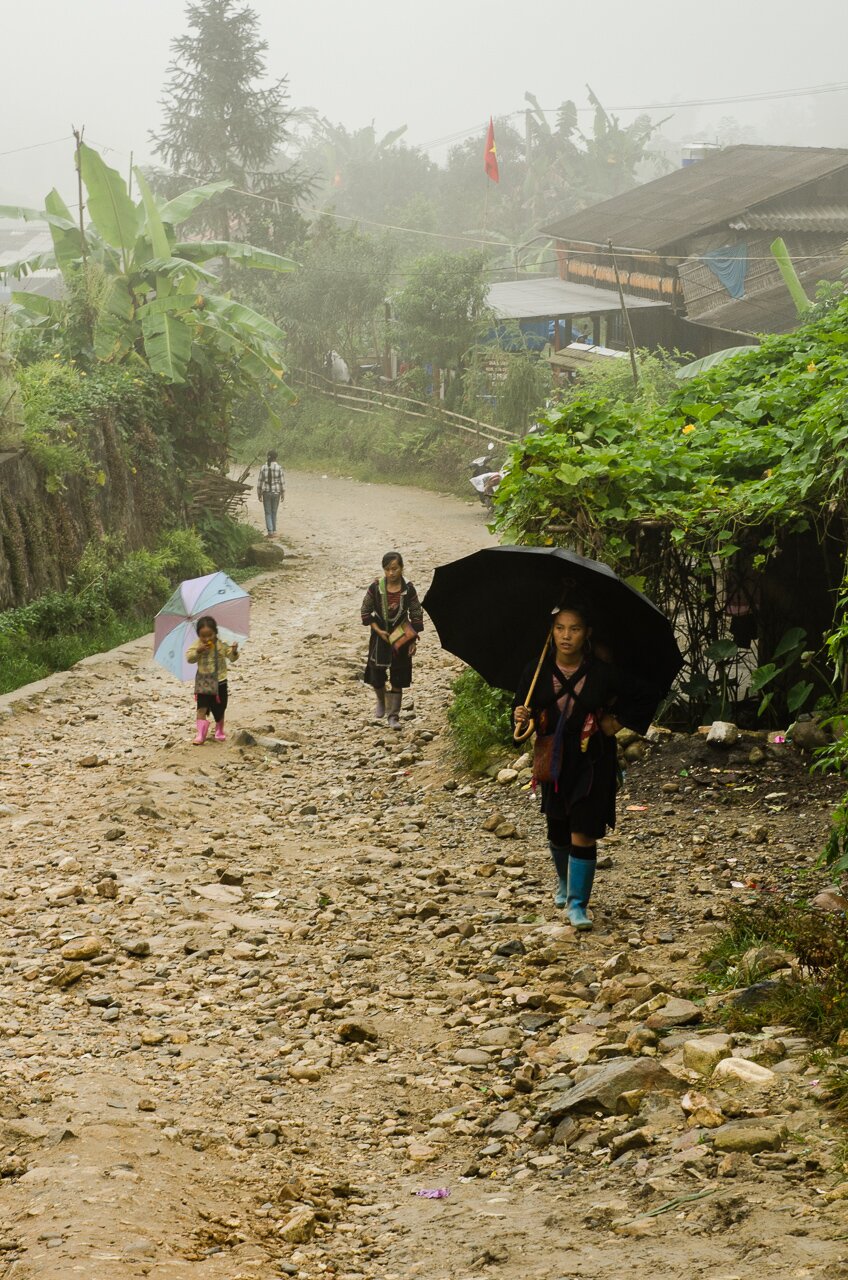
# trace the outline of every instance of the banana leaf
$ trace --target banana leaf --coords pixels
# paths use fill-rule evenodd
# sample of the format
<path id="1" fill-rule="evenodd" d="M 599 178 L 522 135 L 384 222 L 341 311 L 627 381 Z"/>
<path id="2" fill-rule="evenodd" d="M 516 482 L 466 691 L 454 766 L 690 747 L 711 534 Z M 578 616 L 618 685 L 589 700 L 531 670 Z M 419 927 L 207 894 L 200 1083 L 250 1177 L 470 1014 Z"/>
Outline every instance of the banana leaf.
<path id="1" fill-rule="evenodd" d="M 295 270 L 299 264 L 290 259 L 266 250 L 242 243 L 223 241 L 191 241 L 180 243 L 174 246 L 174 254 L 195 262 L 204 262 L 218 257 L 241 262 L 246 267 L 284 272 Z"/>
<path id="2" fill-rule="evenodd" d="M 152 370 L 162 376 L 170 383 L 181 384 L 185 382 L 188 365 L 191 357 L 192 331 L 189 325 L 181 318 L 166 311 L 155 314 L 149 314 L 142 319 L 142 330 L 145 353 Z"/>
<path id="3" fill-rule="evenodd" d="M 97 152 L 83 143 L 79 148 L 80 168 L 88 195 L 88 210 L 97 231 L 110 246 L 120 249 L 125 261 L 131 253 L 139 232 L 139 217 L 137 209 L 129 195 L 125 181 L 117 171 L 108 166 Z"/>
<path id="4" fill-rule="evenodd" d="M 723 349 L 684 365 L 677 369 L 675 375 L 677 379 L 684 380 L 694 377 L 729 358 L 751 352 L 757 348 L 751 345 L 744 345 Z"/>

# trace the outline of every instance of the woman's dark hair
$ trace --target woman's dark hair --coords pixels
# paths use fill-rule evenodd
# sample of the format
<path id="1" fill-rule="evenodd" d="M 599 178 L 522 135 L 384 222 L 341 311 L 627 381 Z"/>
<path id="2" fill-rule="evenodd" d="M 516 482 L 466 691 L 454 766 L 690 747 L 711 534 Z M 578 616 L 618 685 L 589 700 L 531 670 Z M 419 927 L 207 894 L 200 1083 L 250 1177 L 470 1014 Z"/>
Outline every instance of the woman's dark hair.
<path id="1" fill-rule="evenodd" d="M 270 450 L 267 455 L 267 462 L 269 463 L 277 461 L 278 454 L 276 450 Z"/>
<path id="2" fill-rule="evenodd" d="M 593 627 L 593 617 L 590 609 L 583 601 L 566 599 L 560 603 L 552 610 L 551 617 L 554 618 L 561 612 L 567 611 L 576 614 L 587 628 Z"/>
<path id="3" fill-rule="evenodd" d="M 217 637 L 218 634 L 218 625 L 215 619 L 211 616 L 202 616 L 195 624 L 195 629 L 198 635 L 203 628 L 210 628 Z"/>
<path id="4" fill-rule="evenodd" d="M 403 558 L 400 552 L 396 551 L 388 551 L 383 556 L 380 564 L 384 570 L 392 561 L 397 560 L 402 570 L 404 563 Z"/>

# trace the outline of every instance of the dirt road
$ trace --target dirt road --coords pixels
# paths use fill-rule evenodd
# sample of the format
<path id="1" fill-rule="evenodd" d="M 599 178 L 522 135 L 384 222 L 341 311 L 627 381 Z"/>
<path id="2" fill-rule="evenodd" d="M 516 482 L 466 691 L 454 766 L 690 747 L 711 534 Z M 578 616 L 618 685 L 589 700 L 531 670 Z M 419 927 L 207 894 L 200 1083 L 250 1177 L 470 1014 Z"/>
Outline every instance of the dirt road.
<path id="1" fill-rule="evenodd" d="M 422 592 L 433 565 L 486 543 L 481 509 L 426 493 L 294 475 L 280 525 L 293 556 L 254 587 L 254 632 L 233 675 L 229 742 L 192 749 L 191 695 L 151 664 L 144 644 L 81 666 L 36 693 L 0 700 L 0 910 L 3 968 L 0 1013 L 0 1275 L 18 1280 L 270 1280 L 279 1276 L 443 1280 L 620 1280 L 635 1269 L 659 1279 L 770 1280 L 848 1276 L 848 1200 L 840 1198 L 839 1133 L 820 1104 L 803 1044 L 785 1027 L 718 1047 L 763 1073 L 754 1084 L 729 1075 L 719 1087 L 692 1068 L 683 1043 L 706 1035 L 694 957 L 735 888 L 767 864 L 806 869 L 827 814 L 827 796 L 812 794 L 776 825 L 763 798 L 796 785 L 780 758 L 766 759 L 730 809 L 721 805 L 709 778 L 696 796 L 661 791 L 680 771 L 664 746 L 631 771 L 620 832 L 607 846 L 593 935 L 577 939 L 554 912 L 539 819 L 526 788 L 454 777 L 443 718 L 454 665 L 427 634 L 416 663 L 415 704 L 399 735 L 372 724 L 360 677 L 365 645 L 357 607 L 384 550 L 399 545 Z M 413 1194 L 446 1188 L 446 1199 Z"/>

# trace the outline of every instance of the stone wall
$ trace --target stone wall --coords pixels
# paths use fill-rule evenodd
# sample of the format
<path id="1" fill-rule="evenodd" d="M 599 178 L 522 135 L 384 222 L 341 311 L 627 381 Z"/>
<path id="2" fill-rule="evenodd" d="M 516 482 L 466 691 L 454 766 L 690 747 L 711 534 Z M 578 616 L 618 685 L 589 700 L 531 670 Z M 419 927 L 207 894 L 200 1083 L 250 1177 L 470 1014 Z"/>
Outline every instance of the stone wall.
<path id="1" fill-rule="evenodd" d="M 109 534 L 121 536 L 130 550 L 149 544 L 181 504 L 178 479 L 166 462 L 157 437 L 146 425 L 135 431 L 130 449 L 109 420 L 89 429 L 86 448 L 92 465 L 87 474 L 67 476 L 57 493 L 48 492 L 45 475 L 25 451 L 0 453 L 0 610 L 18 606 L 50 590 L 62 590 L 90 540 Z"/>

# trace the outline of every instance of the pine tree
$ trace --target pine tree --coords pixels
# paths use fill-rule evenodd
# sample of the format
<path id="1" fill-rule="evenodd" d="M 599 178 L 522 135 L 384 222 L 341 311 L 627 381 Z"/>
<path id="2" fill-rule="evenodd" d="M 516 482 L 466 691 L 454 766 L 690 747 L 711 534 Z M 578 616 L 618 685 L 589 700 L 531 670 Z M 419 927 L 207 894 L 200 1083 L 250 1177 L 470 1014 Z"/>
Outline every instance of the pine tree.
<path id="1" fill-rule="evenodd" d="M 189 32 L 173 40 L 171 47 L 173 56 L 161 103 L 165 119 L 160 133 L 151 133 L 156 151 L 173 173 L 159 176 L 159 185 L 171 194 L 188 187 L 227 178 L 241 191 L 255 191 L 291 203 L 308 187 L 299 172 L 275 172 L 272 164 L 286 135 L 289 116 L 286 76 L 264 86 L 267 44 L 260 36 L 256 11 L 234 0 L 201 0 L 186 7 Z M 234 192 L 226 192 L 204 207 L 204 227 L 220 239 L 243 238 L 259 229 L 264 233 L 258 237 L 271 247 L 284 252 L 279 227 L 274 227 L 273 208 Z M 282 238 L 290 240 L 297 220 L 289 211 L 282 211 L 282 224 L 290 229 Z"/>

